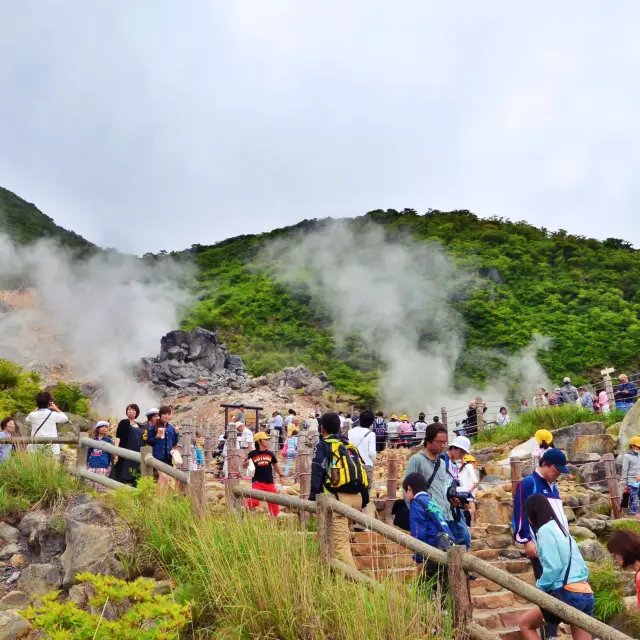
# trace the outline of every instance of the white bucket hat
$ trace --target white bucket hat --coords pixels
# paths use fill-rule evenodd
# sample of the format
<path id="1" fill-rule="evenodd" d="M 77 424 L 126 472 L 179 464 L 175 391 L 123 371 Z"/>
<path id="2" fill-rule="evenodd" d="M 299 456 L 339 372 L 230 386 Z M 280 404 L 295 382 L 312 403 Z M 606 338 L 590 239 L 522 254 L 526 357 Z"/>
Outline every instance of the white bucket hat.
<path id="1" fill-rule="evenodd" d="M 468 454 L 470 454 L 471 445 L 470 441 L 467 437 L 463 436 L 457 436 L 454 441 L 450 445 L 450 446 L 458 448 L 464 451 Z"/>

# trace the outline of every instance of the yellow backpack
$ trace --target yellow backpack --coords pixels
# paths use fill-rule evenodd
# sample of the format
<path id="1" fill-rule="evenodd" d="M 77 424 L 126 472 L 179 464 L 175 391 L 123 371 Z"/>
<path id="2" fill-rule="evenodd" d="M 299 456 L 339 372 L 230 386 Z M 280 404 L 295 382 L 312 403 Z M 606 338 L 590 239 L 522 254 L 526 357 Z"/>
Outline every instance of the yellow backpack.
<path id="1" fill-rule="evenodd" d="M 330 448 L 330 464 L 325 485 L 329 489 L 339 489 L 347 493 L 358 493 L 369 487 L 368 477 L 364 466 L 364 462 L 356 446 L 352 444 L 345 444 L 335 437 L 328 437 L 323 440 Z"/>

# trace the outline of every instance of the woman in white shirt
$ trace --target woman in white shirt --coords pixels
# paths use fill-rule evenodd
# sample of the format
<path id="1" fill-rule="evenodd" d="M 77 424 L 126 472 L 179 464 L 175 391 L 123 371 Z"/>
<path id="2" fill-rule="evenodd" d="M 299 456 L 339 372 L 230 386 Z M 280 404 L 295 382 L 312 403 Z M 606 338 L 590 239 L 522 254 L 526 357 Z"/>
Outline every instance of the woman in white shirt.
<path id="1" fill-rule="evenodd" d="M 474 498 L 479 482 L 476 466 L 477 462 L 474 456 L 467 454 L 462 459 L 463 463 L 458 472 L 458 478 L 459 486 L 458 491 L 465 491 L 471 493 Z M 475 503 L 471 501 L 468 505 L 464 515 L 469 514 L 467 521 L 467 526 L 473 526 L 473 522 L 475 511 Z"/>
<path id="2" fill-rule="evenodd" d="M 58 437 L 57 424 L 67 423 L 70 419 L 57 408 L 50 393 L 45 391 L 37 393 L 36 400 L 37 409 L 27 416 L 26 421 L 31 427 L 31 437 Z M 28 449 L 31 453 L 39 448 L 41 449 L 46 446 L 50 446 L 54 455 L 60 455 L 60 447 L 58 443 L 51 445 L 29 445 Z"/>
<path id="3" fill-rule="evenodd" d="M 507 407 L 501 407 L 496 419 L 496 424 L 499 426 L 506 426 L 510 421 L 510 417 L 508 416 Z"/>

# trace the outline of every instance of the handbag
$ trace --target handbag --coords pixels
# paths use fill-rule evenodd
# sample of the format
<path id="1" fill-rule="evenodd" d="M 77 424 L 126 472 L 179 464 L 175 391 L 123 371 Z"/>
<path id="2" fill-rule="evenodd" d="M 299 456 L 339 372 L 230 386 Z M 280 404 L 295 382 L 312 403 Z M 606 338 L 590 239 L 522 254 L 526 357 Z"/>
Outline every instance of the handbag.
<path id="1" fill-rule="evenodd" d="M 284 457 L 286 457 L 288 452 L 288 441 L 283 447 L 281 451 L 281 455 Z"/>

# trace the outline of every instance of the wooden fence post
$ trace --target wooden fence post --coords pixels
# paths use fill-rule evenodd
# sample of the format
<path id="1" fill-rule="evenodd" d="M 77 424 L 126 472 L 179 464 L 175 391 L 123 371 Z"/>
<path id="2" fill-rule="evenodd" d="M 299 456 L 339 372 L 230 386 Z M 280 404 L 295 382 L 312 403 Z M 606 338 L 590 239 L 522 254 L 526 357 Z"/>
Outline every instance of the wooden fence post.
<path id="1" fill-rule="evenodd" d="M 188 489 L 191 500 L 196 516 L 201 519 L 204 519 L 206 515 L 206 500 L 205 477 L 205 473 L 204 469 L 190 472 Z"/>
<path id="2" fill-rule="evenodd" d="M 615 368 L 610 367 L 600 371 L 603 378 L 604 383 L 609 402 L 610 411 L 615 411 L 616 408 L 614 391 L 612 381 L 610 374 L 615 372 Z"/>
<path id="3" fill-rule="evenodd" d="M 85 471 L 87 470 L 87 465 L 88 447 L 80 444 L 80 440 L 84 438 L 90 438 L 90 432 L 80 432 L 78 435 L 77 456 L 76 461 L 76 472 Z M 84 483 L 83 479 L 80 481 Z"/>
<path id="4" fill-rule="evenodd" d="M 149 477 L 153 478 L 153 468 L 148 465 L 144 463 L 146 456 L 153 456 L 153 450 L 151 446 L 143 446 L 140 451 L 141 457 L 141 464 L 140 468 L 141 472 L 141 477 Z"/>
<path id="5" fill-rule="evenodd" d="M 614 519 L 620 518 L 621 514 L 619 487 L 616 475 L 615 458 L 613 454 L 609 453 L 601 456 L 601 461 L 604 465 L 609 494 L 610 496 Z"/>
<path id="6" fill-rule="evenodd" d="M 303 451 L 306 450 L 306 436 L 301 430 L 298 435 L 298 452 L 296 463 L 295 477 L 300 484 L 300 474 L 301 456 Z"/>
<path id="7" fill-rule="evenodd" d="M 325 564 L 329 564 L 332 555 L 333 537 L 333 529 L 332 512 L 328 505 L 329 500 L 334 499 L 327 493 L 321 493 L 316 497 L 317 509 L 317 521 L 318 531 L 317 535 L 320 560 Z"/>
<path id="8" fill-rule="evenodd" d="M 213 451 L 213 442 L 211 425 L 210 421 L 206 419 L 203 424 L 204 446 L 204 468 L 206 472 L 212 469 Z"/>
<path id="9" fill-rule="evenodd" d="M 387 494 L 385 502 L 384 519 L 388 524 L 392 524 L 392 513 L 393 503 L 395 502 L 397 493 L 398 467 L 398 455 L 397 450 L 389 450 L 389 456 L 387 460 Z"/>
<path id="10" fill-rule="evenodd" d="M 240 451 L 237 447 L 237 431 L 235 422 L 231 422 L 227 428 L 227 458 L 228 476 L 225 484 L 227 508 L 230 511 L 235 511 L 239 506 L 239 501 L 233 490 L 239 483 L 240 476 L 239 469 L 240 460 L 239 457 Z"/>
<path id="11" fill-rule="evenodd" d="M 477 429 L 478 434 L 483 430 L 484 426 L 484 409 L 481 396 L 476 396 L 476 409 Z"/>
<path id="12" fill-rule="evenodd" d="M 441 409 L 441 421 L 447 432 L 448 434 L 448 417 L 446 407 L 443 406 Z"/>
<path id="13" fill-rule="evenodd" d="M 537 388 L 535 392 L 535 395 L 534 404 L 536 408 L 540 408 L 544 406 L 544 403 L 542 394 L 542 390 L 541 388 Z"/>
<path id="14" fill-rule="evenodd" d="M 299 467 L 298 471 L 300 488 L 300 499 L 307 500 L 310 494 L 311 474 L 311 463 L 312 447 L 311 442 L 305 440 L 302 447 L 299 446 L 299 452 L 298 457 Z M 308 521 L 308 513 L 303 510 L 300 510 L 299 514 L 301 523 Z"/>
<path id="15" fill-rule="evenodd" d="M 468 625 L 472 619 L 472 602 L 467 577 L 462 567 L 462 556 L 466 550 L 461 546 L 454 546 L 447 553 L 447 558 L 448 562 L 447 566 L 449 587 L 453 603 L 453 626 L 455 630 L 455 640 L 467 640 L 468 636 Z"/>
<path id="16" fill-rule="evenodd" d="M 521 474 L 522 470 L 522 462 L 521 458 L 515 456 L 510 458 L 511 480 L 512 493 L 512 497 L 515 496 L 516 489 L 518 485 L 522 478 Z"/>

